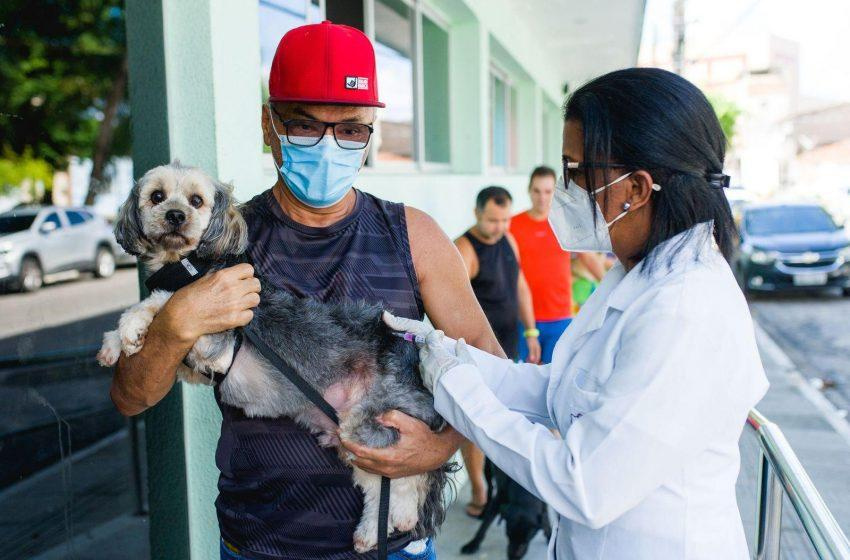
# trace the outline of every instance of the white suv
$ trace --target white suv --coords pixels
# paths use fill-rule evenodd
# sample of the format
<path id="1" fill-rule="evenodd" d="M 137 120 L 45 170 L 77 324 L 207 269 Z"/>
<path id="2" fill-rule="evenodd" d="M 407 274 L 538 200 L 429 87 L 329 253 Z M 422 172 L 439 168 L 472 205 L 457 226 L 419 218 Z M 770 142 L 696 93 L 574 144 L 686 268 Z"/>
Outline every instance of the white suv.
<path id="1" fill-rule="evenodd" d="M 26 292 L 38 290 L 51 275 L 68 271 L 91 271 L 98 279 L 112 276 L 116 265 L 116 258 L 133 261 L 116 245 L 111 228 L 105 220 L 85 208 L 63 208 L 52 206 L 22 206 L 0 215 L 0 283 L 9 288 Z"/>

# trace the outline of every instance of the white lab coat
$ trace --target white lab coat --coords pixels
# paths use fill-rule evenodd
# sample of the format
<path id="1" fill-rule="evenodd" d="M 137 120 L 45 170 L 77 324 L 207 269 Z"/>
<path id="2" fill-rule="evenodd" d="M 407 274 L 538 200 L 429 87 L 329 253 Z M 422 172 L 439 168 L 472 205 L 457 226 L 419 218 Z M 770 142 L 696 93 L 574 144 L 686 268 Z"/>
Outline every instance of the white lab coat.
<path id="1" fill-rule="evenodd" d="M 434 391 L 436 409 L 453 426 L 478 445 L 497 466 L 555 510 L 560 518 L 549 545 L 549 558 L 584 560 L 622 559 L 635 560 L 747 559 L 747 547 L 734 491 L 739 465 L 738 441 L 749 409 L 761 399 L 768 387 L 755 342 L 751 316 L 730 269 L 711 241 L 711 224 L 704 223 L 659 247 L 666 256 L 673 244 L 682 244 L 682 250 L 671 263 L 663 257 L 651 274 L 636 268 L 627 273 L 620 264 L 611 270 L 557 343 L 551 365 L 517 364 L 471 349 L 478 367 L 466 364 L 449 370 L 438 381 Z M 564 439 L 553 436 L 549 428 L 557 428 Z"/>

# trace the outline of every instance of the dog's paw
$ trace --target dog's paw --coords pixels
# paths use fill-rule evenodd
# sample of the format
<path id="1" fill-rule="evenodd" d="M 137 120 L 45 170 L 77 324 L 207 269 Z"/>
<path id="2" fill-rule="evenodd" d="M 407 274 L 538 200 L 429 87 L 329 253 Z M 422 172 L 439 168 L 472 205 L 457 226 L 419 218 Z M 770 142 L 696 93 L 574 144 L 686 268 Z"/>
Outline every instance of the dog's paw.
<path id="1" fill-rule="evenodd" d="M 128 356 L 132 356 L 143 348 L 146 331 L 140 332 L 132 332 L 121 336 L 122 351 Z"/>
<path id="2" fill-rule="evenodd" d="M 375 537 L 367 537 L 359 535 L 355 532 L 354 539 L 354 545 L 355 551 L 362 554 L 367 552 L 376 548 L 377 545 L 377 541 Z"/>
<path id="3" fill-rule="evenodd" d="M 470 555 L 476 553 L 480 547 L 479 543 L 474 540 L 461 547 L 460 553 L 466 555 Z"/>
<path id="4" fill-rule="evenodd" d="M 134 317 L 125 323 L 120 330 L 121 345 L 124 352 L 128 357 L 140 351 L 144 344 L 145 338 L 150 321 L 146 321 L 140 317 Z"/>
<path id="5" fill-rule="evenodd" d="M 377 533 L 378 531 L 377 516 L 364 513 L 354 533 L 354 548 L 359 553 L 365 553 L 377 547 Z"/>
<path id="6" fill-rule="evenodd" d="M 416 527 L 418 520 L 418 516 L 413 515 L 408 517 L 396 518 L 393 519 L 393 527 L 397 530 L 401 532 L 405 532 L 412 531 Z"/>
<path id="7" fill-rule="evenodd" d="M 97 355 L 97 360 L 101 366 L 108 367 L 114 366 L 117 362 L 120 356 L 121 350 L 121 341 L 117 331 L 110 331 L 104 334 L 102 347 L 101 348 Z"/>
<path id="8" fill-rule="evenodd" d="M 416 526 L 418 522 L 418 510 L 417 512 L 415 497 L 412 499 L 406 496 L 400 499 L 396 494 L 396 504 L 393 504 L 391 497 L 390 512 L 390 522 L 393 528 L 397 529 L 398 531 L 405 532 L 413 530 Z"/>
<path id="9" fill-rule="evenodd" d="M 97 355 L 97 360 L 100 365 L 104 367 L 110 367 L 116 364 L 120 356 L 120 348 L 116 350 L 116 349 L 105 346 L 100 349 Z"/>

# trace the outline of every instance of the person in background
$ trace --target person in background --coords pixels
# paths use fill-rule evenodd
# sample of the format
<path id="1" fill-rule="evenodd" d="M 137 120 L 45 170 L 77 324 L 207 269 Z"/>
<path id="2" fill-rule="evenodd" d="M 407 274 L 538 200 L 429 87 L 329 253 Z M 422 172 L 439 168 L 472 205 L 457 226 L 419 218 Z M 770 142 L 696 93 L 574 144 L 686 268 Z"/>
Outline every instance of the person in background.
<path id="1" fill-rule="evenodd" d="M 519 253 L 516 243 L 508 231 L 512 202 L 512 197 L 506 189 L 498 186 L 491 186 L 480 191 L 477 197 L 475 211 L 476 224 L 454 241 L 467 268 L 474 293 L 507 357 L 515 361 L 518 356 L 518 336 L 516 325 L 519 318 L 530 335 L 528 341 L 528 361 L 536 363 L 540 355 L 540 347 L 537 341 L 530 290 L 520 269 Z M 472 489 L 472 500 L 467 506 L 466 511 L 470 516 L 479 517 L 486 504 L 486 490 L 484 478 L 484 455 L 472 444 L 461 446 L 465 464 L 468 470 Z"/>
<path id="2" fill-rule="evenodd" d="M 518 246 L 524 274 L 531 292 L 536 328 L 529 331 L 527 326 L 521 327 L 524 336 L 520 337 L 520 358 L 526 362 L 539 363 L 530 352 L 530 346 L 525 343 L 531 334 L 540 347 L 540 363 L 550 363 L 555 343 L 570 323 L 573 316 L 571 254 L 561 248 L 549 224 L 548 219 L 556 182 L 555 170 L 546 166 L 539 166 L 532 171 L 529 184 L 529 193 L 532 205 L 530 209 L 513 217 L 511 221 L 510 232 Z M 580 254 L 577 258 L 598 283 L 606 271 L 595 254 Z"/>
<path id="3" fill-rule="evenodd" d="M 604 254 L 586 253 L 571 253 L 572 271 L 572 303 L 573 315 L 577 314 L 581 307 L 585 303 L 595 290 L 599 284 L 600 278 L 593 273 L 586 263 L 591 259 L 597 262 L 601 266 L 603 271 L 607 271 L 611 267 Z"/>

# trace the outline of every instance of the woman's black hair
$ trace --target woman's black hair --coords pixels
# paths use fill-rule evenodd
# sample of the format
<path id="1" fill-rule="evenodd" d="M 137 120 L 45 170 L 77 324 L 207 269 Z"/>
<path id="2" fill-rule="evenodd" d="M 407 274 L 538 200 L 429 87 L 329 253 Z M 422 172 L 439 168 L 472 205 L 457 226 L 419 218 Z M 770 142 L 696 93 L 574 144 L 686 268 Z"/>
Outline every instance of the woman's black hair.
<path id="1" fill-rule="evenodd" d="M 730 261 L 737 238 L 733 217 L 723 187 L 728 186 L 728 177 L 722 174 L 727 140 L 708 100 L 698 88 L 680 76 L 658 68 L 632 68 L 612 72 L 592 80 L 574 92 L 565 103 L 564 119 L 577 121 L 583 129 L 583 148 L 588 195 L 601 185 L 596 184 L 596 169 L 603 169 L 606 183 L 611 180 L 611 173 L 618 175 L 629 170 L 646 170 L 662 189 L 652 194 L 652 217 L 648 241 L 638 256 L 643 271 L 653 267 L 652 251 L 663 242 L 703 222 L 714 221 L 714 237 L 724 257 Z M 625 169 L 609 169 L 605 164 L 621 164 Z M 671 252 L 672 259 L 685 242 Z"/>

